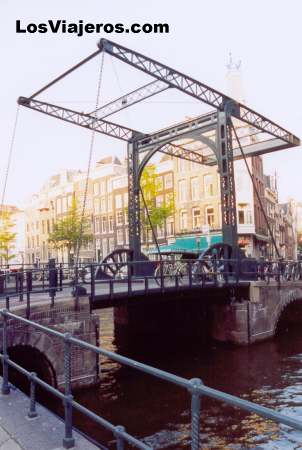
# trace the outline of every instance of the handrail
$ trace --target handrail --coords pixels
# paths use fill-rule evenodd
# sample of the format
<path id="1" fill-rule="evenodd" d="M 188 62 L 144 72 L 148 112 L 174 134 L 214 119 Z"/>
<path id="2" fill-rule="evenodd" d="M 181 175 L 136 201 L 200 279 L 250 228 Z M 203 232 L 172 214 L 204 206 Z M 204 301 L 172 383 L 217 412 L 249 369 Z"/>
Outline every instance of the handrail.
<path id="1" fill-rule="evenodd" d="M 122 426 L 115 426 L 77 402 L 73 400 L 70 385 L 70 368 L 71 346 L 74 345 L 92 351 L 97 354 L 105 356 L 122 365 L 127 366 L 154 377 L 176 385 L 188 391 L 191 395 L 191 450 L 200 450 L 200 417 L 201 413 L 200 404 L 201 397 L 205 396 L 258 415 L 293 428 L 302 431 L 302 421 L 233 395 L 205 386 L 200 379 L 194 378 L 190 380 L 153 367 L 91 344 L 76 338 L 68 333 L 63 333 L 14 314 L 6 310 L 0 310 L 0 314 L 3 319 L 3 350 L 0 356 L 3 367 L 2 395 L 9 395 L 8 366 L 10 365 L 28 377 L 31 383 L 30 398 L 30 409 L 29 414 L 36 414 L 35 405 L 35 383 L 62 399 L 65 405 L 65 436 L 63 440 L 64 448 L 70 448 L 71 443 L 75 444 L 72 434 L 72 408 L 76 409 L 111 431 L 117 439 L 117 450 L 123 450 L 125 441 L 140 449 L 151 450 L 151 447 L 127 433 Z M 7 352 L 7 336 L 9 324 L 8 319 L 15 320 L 41 331 L 55 336 L 63 341 L 65 349 L 64 358 L 65 392 L 64 394 L 17 364 L 10 359 Z"/>

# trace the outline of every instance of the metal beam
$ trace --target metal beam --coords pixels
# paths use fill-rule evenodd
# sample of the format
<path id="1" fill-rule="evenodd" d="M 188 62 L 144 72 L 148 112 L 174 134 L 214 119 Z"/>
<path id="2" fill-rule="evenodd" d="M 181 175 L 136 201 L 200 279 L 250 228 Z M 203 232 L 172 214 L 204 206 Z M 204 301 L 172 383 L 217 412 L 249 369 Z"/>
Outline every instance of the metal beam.
<path id="1" fill-rule="evenodd" d="M 93 130 L 96 132 L 104 134 L 127 142 L 132 138 L 133 134 L 140 134 L 135 130 L 121 126 L 112 122 L 101 120 L 88 114 L 82 113 L 55 105 L 23 97 L 19 97 L 18 102 L 21 105 L 59 119 L 79 126 L 85 128 Z"/>
<path id="2" fill-rule="evenodd" d="M 294 146 L 300 145 L 300 140 L 294 135 L 287 130 L 281 127 L 275 123 L 244 105 L 237 102 L 228 96 L 184 74 L 142 54 L 108 40 L 102 38 L 98 44 L 100 49 L 134 67 L 158 79 L 167 82 L 173 87 L 223 112 L 227 103 L 232 102 L 238 106 L 232 111 L 232 115 L 252 126 L 290 143 Z"/>
<path id="3" fill-rule="evenodd" d="M 87 62 L 95 57 L 101 53 L 101 50 L 98 50 L 87 57 L 69 69 L 59 76 L 37 91 L 28 98 L 32 99 L 52 86 L 61 80 Z"/>
<path id="4" fill-rule="evenodd" d="M 129 93 L 124 95 L 117 99 L 112 101 L 93 111 L 88 114 L 95 116 L 99 119 L 107 117 L 117 112 L 133 105 L 148 98 L 166 90 L 170 87 L 167 83 L 159 80 L 155 80 Z"/>
<path id="5" fill-rule="evenodd" d="M 205 159 L 203 155 L 196 152 L 174 144 L 166 144 L 158 149 L 159 152 L 175 157 L 183 159 L 199 164 L 204 165 L 205 163 Z"/>
<path id="6" fill-rule="evenodd" d="M 144 152 L 149 148 L 185 138 L 189 138 L 193 137 L 196 138 L 196 136 L 201 134 L 212 130 L 216 130 L 217 124 L 217 112 L 210 112 L 212 113 L 205 114 L 191 120 L 188 120 L 164 129 L 141 138 L 138 141 L 138 148 L 140 152 Z"/>

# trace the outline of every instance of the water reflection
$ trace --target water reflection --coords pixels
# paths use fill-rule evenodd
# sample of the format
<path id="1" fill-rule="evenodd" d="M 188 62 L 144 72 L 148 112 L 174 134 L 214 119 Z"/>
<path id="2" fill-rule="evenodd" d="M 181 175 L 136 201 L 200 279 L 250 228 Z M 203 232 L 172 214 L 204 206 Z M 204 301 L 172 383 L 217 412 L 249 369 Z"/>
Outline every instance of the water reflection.
<path id="1" fill-rule="evenodd" d="M 179 341 L 172 339 L 167 342 L 153 338 L 146 343 L 141 340 L 128 346 L 126 340 L 122 347 L 117 348 L 114 342 L 112 310 L 101 311 L 101 345 L 106 348 L 134 358 L 140 361 L 187 378 L 200 377 L 204 383 L 212 387 L 277 409 L 282 412 L 302 419 L 302 388 L 301 384 L 302 372 L 302 332 L 296 328 L 281 334 L 274 340 L 249 347 L 234 347 L 207 342 Z M 77 399 L 115 424 L 123 424 L 130 433 L 142 438 L 154 448 L 164 448 L 172 450 L 189 449 L 190 429 L 190 395 L 177 387 L 109 361 L 103 357 L 101 364 L 101 383 L 99 387 L 90 390 L 77 393 Z M 203 449 L 263 449 L 267 450 L 280 449 L 302 449 L 302 434 L 253 415 L 214 401 L 205 397 L 202 401 L 202 421 L 201 425 Z M 76 424 L 90 433 L 100 442 L 111 442 L 108 448 L 113 448 L 113 437 L 84 417 L 76 416 Z"/>

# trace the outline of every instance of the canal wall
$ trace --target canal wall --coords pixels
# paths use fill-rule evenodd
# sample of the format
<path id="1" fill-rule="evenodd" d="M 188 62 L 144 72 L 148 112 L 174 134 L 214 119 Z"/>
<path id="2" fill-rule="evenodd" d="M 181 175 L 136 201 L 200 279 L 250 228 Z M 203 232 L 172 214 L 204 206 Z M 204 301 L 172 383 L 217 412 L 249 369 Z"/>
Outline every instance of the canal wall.
<path id="1" fill-rule="evenodd" d="M 37 330 L 18 321 L 10 320 L 8 328 L 8 352 L 11 358 L 30 371 L 35 372 L 51 385 L 62 389 L 64 384 L 64 340 Z M 36 302 L 31 305 L 30 320 L 54 329 L 62 333 L 69 333 L 78 338 L 98 346 L 99 338 L 99 316 L 90 312 L 89 301 L 88 297 L 79 298 L 79 308 L 75 312 L 74 297 L 61 299 L 56 299 L 53 307 L 46 305 L 44 301 Z M 98 382 L 99 368 L 99 361 L 95 353 L 76 346 L 71 346 L 71 380 L 73 389 L 92 385 Z M 26 318 L 26 306 L 21 304 L 11 308 L 11 312 Z M 0 346 L 2 341 L 2 337 L 0 332 Z M 13 377 L 18 374 L 12 373 Z"/>

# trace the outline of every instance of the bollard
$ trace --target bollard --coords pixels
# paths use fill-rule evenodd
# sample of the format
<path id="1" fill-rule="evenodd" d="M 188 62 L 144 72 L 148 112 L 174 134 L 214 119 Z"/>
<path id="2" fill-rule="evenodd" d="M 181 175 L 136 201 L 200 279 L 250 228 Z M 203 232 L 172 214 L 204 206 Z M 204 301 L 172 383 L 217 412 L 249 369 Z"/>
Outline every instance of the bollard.
<path id="1" fill-rule="evenodd" d="M 197 378 L 190 379 L 190 381 L 192 388 L 190 389 L 191 395 L 191 450 L 200 450 L 200 428 L 201 406 L 201 400 L 200 395 L 197 389 L 199 387 L 203 384 L 201 380 Z"/>
<path id="2" fill-rule="evenodd" d="M 63 447 L 67 449 L 74 447 L 75 442 L 72 433 L 72 402 L 73 398 L 71 392 L 71 352 L 70 333 L 65 333 L 64 338 L 64 367 L 65 389 L 64 409 L 65 413 L 65 435 L 63 439 Z"/>
<path id="3" fill-rule="evenodd" d="M 32 372 L 30 375 L 30 406 L 28 414 L 28 418 L 32 419 L 38 416 L 36 409 L 36 390 L 35 377 L 37 376 L 35 372 Z"/>
<path id="4" fill-rule="evenodd" d="M 8 361 L 9 357 L 7 351 L 7 321 L 6 310 L 4 310 L 3 312 L 2 310 L 3 324 L 3 334 L 2 353 L 3 355 L 2 360 L 3 372 L 2 387 L 1 389 L 2 395 L 7 395 L 10 393 L 10 389 L 8 379 Z"/>
<path id="5" fill-rule="evenodd" d="M 125 427 L 118 425 L 120 426 L 116 426 L 115 429 L 117 433 L 115 433 L 116 439 L 116 446 L 117 450 L 125 450 L 124 441 L 123 437 L 118 434 L 119 432 L 123 432 L 125 431 Z"/>

